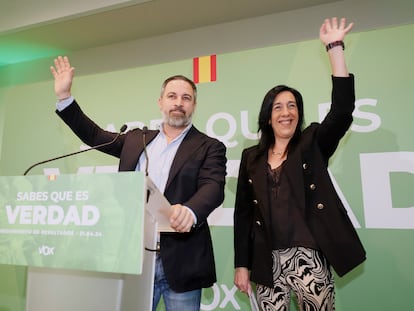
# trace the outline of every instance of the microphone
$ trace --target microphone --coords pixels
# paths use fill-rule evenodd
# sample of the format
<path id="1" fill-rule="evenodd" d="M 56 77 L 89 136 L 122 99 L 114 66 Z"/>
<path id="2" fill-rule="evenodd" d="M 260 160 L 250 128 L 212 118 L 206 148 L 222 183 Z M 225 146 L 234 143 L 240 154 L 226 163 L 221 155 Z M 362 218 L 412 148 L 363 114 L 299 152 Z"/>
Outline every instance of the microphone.
<path id="1" fill-rule="evenodd" d="M 67 154 L 49 159 L 39 162 L 36 163 L 31 166 L 24 172 L 23 176 L 27 175 L 28 172 L 35 167 L 42 164 L 50 162 L 67 157 L 85 152 L 103 147 L 110 145 L 116 141 L 119 137 L 120 135 L 124 133 L 127 128 L 127 124 L 124 124 L 120 129 L 119 133 L 114 137 L 111 141 L 94 146 L 90 147 L 90 148 Z"/>
<path id="2" fill-rule="evenodd" d="M 145 170 L 145 176 L 148 176 L 148 171 L 149 159 L 147 151 L 146 140 L 146 135 L 148 132 L 148 128 L 147 126 L 143 126 L 142 131 L 143 147 L 143 151 L 146 159 Z"/>
<path id="3" fill-rule="evenodd" d="M 146 140 L 146 136 L 148 132 L 148 128 L 147 126 L 143 126 L 142 131 L 143 146 L 143 150 L 146 162 L 145 165 L 145 175 L 148 179 L 148 171 L 149 159 L 147 151 Z M 150 190 L 151 189 L 147 188 L 146 199 L 146 203 L 148 203 L 149 202 Z"/>

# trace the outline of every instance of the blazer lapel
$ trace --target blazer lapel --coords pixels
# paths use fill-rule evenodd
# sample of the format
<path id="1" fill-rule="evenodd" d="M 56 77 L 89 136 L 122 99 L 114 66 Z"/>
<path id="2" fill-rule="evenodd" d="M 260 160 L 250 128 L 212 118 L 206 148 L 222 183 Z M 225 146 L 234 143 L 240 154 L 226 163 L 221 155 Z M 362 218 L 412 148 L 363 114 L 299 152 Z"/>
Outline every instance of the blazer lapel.
<path id="1" fill-rule="evenodd" d="M 269 200 L 269 185 L 267 177 L 267 173 L 268 167 L 267 158 L 265 154 L 262 154 L 255 158 L 251 164 L 249 168 L 249 173 L 250 177 L 253 182 L 253 186 L 255 190 L 256 195 L 256 199 L 260 199 L 262 201 L 258 205 L 266 223 L 269 228 L 268 220 L 270 219 Z"/>
<path id="2" fill-rule="evenodd" d="M 296 152 L 290 153 L 283 169 L 285 170 L 285 177 L 286 175 L 290 184 L 290 188 L 299 205 L 299 207 L 304 209 L 305 205 L 305 195 L 303 189 L 304 182 L 303 175 L 303 169 L 302 167 L 303 163 L 301 153 L 298 149 Z"/>
<path id="3" fill-rule="evenodd" d="M 140 156 L 144 150 L 144 144 L 143 135 L 142 131 L 138 131 L 131 132 L 128 137 L 126 142 L 127 146 L 126 145 L 128 152 L 124 153 L 120 160 L 119 171 L 130 171 L 135 170 Z M 155 137 L 159 132 L 159 131 L 148 131 L 145 137 L 145 142 L 147 146 Z"/>
<path id="4" fill-rule="evenodd" d="M 166 185 L 165 189 L 168 189 L 171 183 L 174 178 L 178 173 L 182 167 L 188 160 L 197 150 L 204 142 L 203 137 L 193 125 L 189 131 L 184 138 L 178 149 L 175 157 L 171 166 L 168 179 Z"/>

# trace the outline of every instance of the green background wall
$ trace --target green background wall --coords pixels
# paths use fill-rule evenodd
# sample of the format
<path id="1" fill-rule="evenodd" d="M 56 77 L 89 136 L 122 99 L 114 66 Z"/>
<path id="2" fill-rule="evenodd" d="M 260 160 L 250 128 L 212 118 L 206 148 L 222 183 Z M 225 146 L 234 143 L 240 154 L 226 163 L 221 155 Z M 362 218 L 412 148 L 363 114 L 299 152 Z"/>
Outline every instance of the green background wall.
<path id="1" fill-rule="evenodd" d="M 414 112 L 412 102 L 414 62 L 411 57 L 414 45 L 411 39 L 414 30 L 414 24 L 351 34 L 346 39 L 346 53 L 350 71 L 355 74 L 357 105 L 353 126 L 342 142 L 331 162 L 330 168 L 367 251 L 368 261 L 343 278 L 336 278 L 337 289 L 336 310 L 408 310 L 410 293 L 414 287 L 413 251 L 410 246 L 414 237 L 414 144 L 412 138 L 412 116 Z M 238 163 L 242 149 L 255 143 L 252 137 L 256 131 L 256 120 L 261 101 L 266 91 L 276 84 L 288 84 L 301 91 L 305 102 L 305 121 L 309 123 L 319 119 L 324 110 L 324 104 L 330 101 L 330 74 L 326 54 L 318 39 L 217 55 L 217 82 L 198 85 L 199 99 L 194 122 L 199 129 L 219 138 L 228 146 L 227 156 L 229 160 L 225 202 L 211 220 L 219 281 L 215 288 L 203 291 L 203 310 L 248 310 L 248 301 L 233 289 L 232 218 Z M 32 163 L 77 150 L 81 143 L 54 114 L 53 81 L 44 81 L 0 87 L 0 175 L 21 175 Z M 160 116 L 156 103 L 161 82 L 168 76 L 179 73 L 192 77 L 192 58 L 172 62 L 88 75 L 80 75 L 75 78 L 73 93 L 86 112 L 101 126 L 117 131 L 124 122 L 132 128 L 141 122 L 151 126 Z M 26 271 L 24 267 L 0 266 L 0 310 L 24 311 Z M 58 168 L 61 173 L 76 173 L 84 167 L 116 166 L 117 160 L 93 151 L 85 154 L 51 163 L 34 169 L 30 174 L 43 174 L 45 168 Z"/>

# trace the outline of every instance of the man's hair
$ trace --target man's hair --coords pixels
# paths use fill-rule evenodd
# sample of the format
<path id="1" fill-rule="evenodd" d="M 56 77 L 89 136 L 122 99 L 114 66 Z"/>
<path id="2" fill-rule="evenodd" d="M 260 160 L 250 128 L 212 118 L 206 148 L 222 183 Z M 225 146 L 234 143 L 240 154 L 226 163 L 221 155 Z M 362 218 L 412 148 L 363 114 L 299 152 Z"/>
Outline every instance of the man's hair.
<path id="1" fill-rule="evenodd" d="M 182 75 L 175 75 L 166 79 L 163 83 L 161 89 L 161 96 L 163 96 L 163 94 L 168 83 L 174 80 L 181 80 L 186 82 L 190 84 L 193 90 L 194 94 L 194 102 L 196 102 L 197 94 L 197 89 L 195 83 L 190 79 Z"/>

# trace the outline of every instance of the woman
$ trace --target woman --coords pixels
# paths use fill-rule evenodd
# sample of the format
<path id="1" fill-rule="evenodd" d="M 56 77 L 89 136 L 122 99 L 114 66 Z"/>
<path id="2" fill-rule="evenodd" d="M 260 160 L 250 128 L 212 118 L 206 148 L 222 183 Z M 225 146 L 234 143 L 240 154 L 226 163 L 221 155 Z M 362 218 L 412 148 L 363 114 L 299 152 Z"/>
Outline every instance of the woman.
<path id="1" fill-rule="evenodd" d="M 301 94 L 295 89 L 282 85 L 274 87 L 265 95 L 259 116 L 259 131 L 261 135 L 258 145 L 245 149 L 242 154 L 236 197 L 234 218 L 235 284 L 241 292 L 252 294 L 251 280 L 256 283 L 258 305 L 263 310 L 289 310 L 291 291 L 295 293 L 300 310 L 334 310 L 334 283 L 331 265 L 341 277 L 365 260 L 365 251 L 330 179 L 327 168 L 329 159 L 335 151 L 339 142 L 351 125 L 355 99 L 354 78 L 348 71 L 344 56 L 344 37 L 352 29 L 353 23 L 346 25 L 346 19 L 325 19 L 320 29 L 320 39 L 326 48 L 332 71 L 332 103 L 330 111 L 321 123 L 313 123 L 303 131 L 303 103 Z"/>

